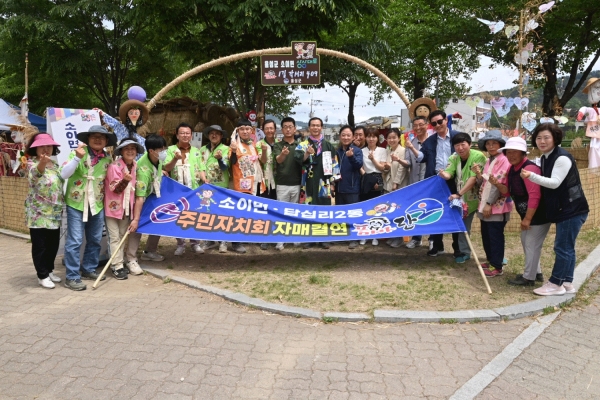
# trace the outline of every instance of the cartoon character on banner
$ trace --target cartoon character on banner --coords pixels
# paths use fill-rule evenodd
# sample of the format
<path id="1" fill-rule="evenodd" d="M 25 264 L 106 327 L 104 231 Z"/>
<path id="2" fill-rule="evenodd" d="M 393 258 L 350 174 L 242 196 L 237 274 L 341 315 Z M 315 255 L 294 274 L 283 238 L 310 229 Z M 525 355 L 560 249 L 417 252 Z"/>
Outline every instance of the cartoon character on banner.
<path id="1" fill-rule="evenodd" d="M 387 202 L 385 203 L 377 204 L 373 209 L 366 212 L 367 215 L 372 216 L 380 216 L 386 214 L 392 213 L 401 206 L 397 205 L 399 204 Z"/>
<path id="2" fill-rule="evenodd" d="M 598 107 L 600 103 L 600 78 L 590 78 L 582 92 L 588 95 L 588 100 L 591 106 L 592 107 L 582 107 L 578 112 L 577 121 L 583 120 L 584 116 L 587 123 L 586 130 L 586 136 L 591 138 L 589 152 L 588 156 L 589 162 L 588 168 L 600 167 L 600 132 L 599 117 L 600 113 Z"/>
<path id="3" fill-rule="evenodd" d="M 297 54 L 297 59 L 302 59 L 304 55 L 304 54 L 307 50 L 304 49 L 304 44 L 303 42 L 301 43 L 296 43 L 294 44 L 294 48 Z"/>
<path id="4" fill-rule="evenodd" d="M 212 198 L 214 194 L 212 190 L 203 190 L 202 193 L 196 193 L 200 200 L 200 207 L 197 208 L 197 210 L 202 210 L 205 206 L 206 210 L 206 211 L 210 213 L 210 207 L 211 203 L 216 204 L 215 200 Z"/>
<path id="5" fill-rule="evenodd" d="M 353 232 L 356 232 L 358 236 L 367 236 L 384 233 L 389 233 L 397 229 L 391 226 L 390 221 L 387 217 L 378 217 L 376 216 L 365 220 L 363 224 L 355 223 L 353 224 L 354 228 Z"/>

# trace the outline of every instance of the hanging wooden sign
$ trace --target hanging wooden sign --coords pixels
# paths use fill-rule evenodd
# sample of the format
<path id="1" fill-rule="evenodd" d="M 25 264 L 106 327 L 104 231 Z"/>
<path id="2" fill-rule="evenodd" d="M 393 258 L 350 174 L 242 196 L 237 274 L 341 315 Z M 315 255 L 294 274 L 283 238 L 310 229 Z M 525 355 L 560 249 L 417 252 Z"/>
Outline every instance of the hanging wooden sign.
<path id="1" fill-rule="evenodd" d="M 312 41 L 305 41 L 299 42 L 292 42 L 293 54 L 269 55 L 265 55 L 261 56 L 261 77 L 262 85 L 267 86 L 310 85 L 320 85 L 320 58 L 316 53 L 316 42 Z"/>

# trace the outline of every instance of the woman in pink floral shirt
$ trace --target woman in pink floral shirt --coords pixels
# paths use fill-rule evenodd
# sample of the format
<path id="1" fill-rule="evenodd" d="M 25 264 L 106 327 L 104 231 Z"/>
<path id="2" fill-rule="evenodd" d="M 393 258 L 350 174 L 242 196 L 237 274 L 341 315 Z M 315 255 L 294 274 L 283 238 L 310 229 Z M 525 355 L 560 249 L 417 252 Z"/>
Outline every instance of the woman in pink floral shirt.
<path id="1" fill-rule="evenodd" d="M 58 167 L 50 157 L 59 153 L 59 144 L 55 142 L 49 134 L 43 133 L 37 133 L 27 142 L 26 153 L 33 158 L 28 161 L 27 168 L 29 183 L 29 192 L 25 202 L 25 211 L 27 223 L 29 228 L 32 246 L 32 257 L 38 278 L 38 282 L 42 287 L 50 289 L 55 288 L 55 282 L 61 282 L 60 278 L 53 273 L 55 260 L 59 246 L 62 211 L 64 203 L 63 190 L 64 180 L 61 176 Z"/>

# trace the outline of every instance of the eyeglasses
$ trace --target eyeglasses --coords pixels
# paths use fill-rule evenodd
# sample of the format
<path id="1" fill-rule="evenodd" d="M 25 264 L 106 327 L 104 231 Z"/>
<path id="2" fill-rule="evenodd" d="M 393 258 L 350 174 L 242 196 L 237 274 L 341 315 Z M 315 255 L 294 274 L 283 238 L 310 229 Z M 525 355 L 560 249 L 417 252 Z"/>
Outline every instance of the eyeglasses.
<path id="1" fill-rule="evenodd" d="M 439 119 L 441 120 L 433 121 L 430 122 L 433 127 L 435 127 L 437 125 L 442 125 L 444 123 L 444 119 Z"/>
<path id="2" fill-rule="evenodd" d="M 286 129 L 292 129 L 295 127 L 292 125 L 285 125 L 281 128 Z"/>

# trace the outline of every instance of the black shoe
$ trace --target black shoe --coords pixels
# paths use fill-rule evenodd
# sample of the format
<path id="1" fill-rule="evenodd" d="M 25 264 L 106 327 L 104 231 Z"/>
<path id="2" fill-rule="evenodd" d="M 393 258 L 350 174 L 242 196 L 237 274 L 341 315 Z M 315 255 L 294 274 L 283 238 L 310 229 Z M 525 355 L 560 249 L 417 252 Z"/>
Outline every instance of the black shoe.
<path id="1" fill-rule="evenodd" d="M 124 269 L 126 268 L 120 268 L 116 270 L 114 269 L 112 269 L 113 274 L 117 280 L 123 280 L 128 279 L 126 270 Z"/>
<path id="2" fill-rule="evenodd" d="M 320 247 L 324 249 L 329 249 L 330 247 L 330 243 L 326 242 L 322 242 L 321 244 L 320 242 Z"/>
<path id="3" fill-rule="evenodd" d="M 303 249 L 308 249 L 312 247 L 313 245 L 313 243 L 305 243 L 302 245 Z"/>
<path id="4" fill-rule="evenodd" d="M 65 287 L 75 291 L 79 291 L 86 290 L 86 285 L 82 283 L 83 282 L 79 279 L 73 280 L 65 279 Z"/>
<path id="5" fill-rule="evenodd" d="M 536 274 L 536 276 L 535 281 L 540 282 L 544 282 L 544 278 L 542 273 L 540 273 Z"/>
<path id="6" fill-rule="evenodd" d="M 267 243 L 263 243 L 260 245 L 260 249 L 263 250 L 268 250 L 268 245 Z"/>
<path id="7" fill-rule="evenodd" d="M 99 274 L 94 270 L 90 272 L 86 271 L 81 271 L 81 276 L 83 279 L 92 280 L 96 280 L 99 276 Z M 107 276 L 103 275 L 101 281 L 105 280 L 107 278 L 105 277 Z"/>
<path id="8" fill-rule="evenodd" d="M 514 279 L 508 281 L 508 284 L 518 286 L 535 286 L 535 281 L 524 278 L 522 274 L 518 274 Z"/>
<path id="9" fill-rule="evenodd" d="M 130 274 L 130 271 L 128 265 L 124 264 L 123 269 L 125 270 L 126 274 Z"/>
<path id="10" fill-rule="evenodd" d="M 435 257 L 437 256 L 445 253 L 443 249 L 441 250 L 437 250 L 434 246 L 434 248 L 428 251 L 427 254 L 429 256 Z"/>

